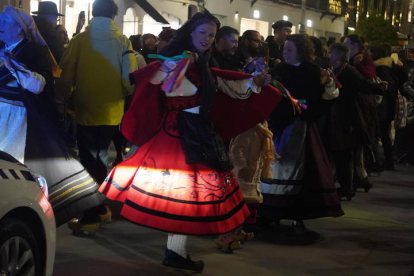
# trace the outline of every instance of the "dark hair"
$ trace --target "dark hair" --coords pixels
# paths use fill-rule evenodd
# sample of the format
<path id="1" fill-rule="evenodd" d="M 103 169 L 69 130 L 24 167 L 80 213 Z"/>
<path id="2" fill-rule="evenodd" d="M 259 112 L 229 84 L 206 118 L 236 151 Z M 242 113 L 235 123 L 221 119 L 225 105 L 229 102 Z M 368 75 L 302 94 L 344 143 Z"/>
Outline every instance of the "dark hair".
<path id="1" fill-rule="evenodd" d="M 341 58 L 342 62 L 348 62 L 350 57 L 350 51 L 347 45 L 343 43 L 332 43 L 329 47 L 329 52 L 334 51 L 335 51 L 341 54 Z"/>
<path id="2" fill-rule="evenodd" d="M 163 29 L 158 36 L 159 38 L 168 43 L 176 34 L 176 30 L 169 27 L 163 27 Z"/>
<path id="3" fill-rule="evenodd" d="M 253 34 L 257 33 L 260 34 L 258 31 L 254 30 L 247 30 L 243 33 L 241 41 L 243 43 L 246 39 L 248 40 L 252 40 L 253 38 Z"/>
<path id="4" fill-rule="evenodd" d="M 274 40 L 274 36 L 270 36 L 270 34 L 265 40 L 265 42 L 270 43 Z"/>
<path id="5" fill-rule="evenodd" d="M 373 45 L 369 47 L 369 52 L 371 53 L 371 57 L 374 61 L 388 56 L 387 54 L 387 50 L 384 48 L 378 45 Z"/>
<path id="6" fill-rule="evenodd" d="M 185 50 L 197 52 L 193 44 L 192 45 L 191 33 L 199 26 L 206 23 L 214 25 L 218 31 L 220 28 L 220 21 L 215 17 L 205 8 L 203 12 L 198 12 L 181 27 L 177 31 L 176 36 L 172 39 L 168 45 L 163 48 L 159 54 L 165 56 L 169 57 L 181 54 Z M 208 64 L 210 57 L 210 51 L 206 51 L 200 56 L 195 64 L 199 71 L 202 80 L 202 84 L 199 89 L 201 100 L 201 104 L 200 113 L 204 119 L 211 120 L 210 111 L 212 107 L 217 90 L 215 84 L 214 79 L 210 71 Z"/>
<path id="7" fill-rule="evenodd" d="M 290 41 L 294 43 L 297 49 L 297 53 L 300 61 L 303 62 L 305 61 L 311 63 L 314 61 L 314 46 L 312 42 L 307 35 L 301 34 L 296 34 L 288 36 L 286 41 Z"/>
<path id="8" fill-rule="evenodd" d="M 170 43 L 161 50 L 160 55 L 168 57 L 176 56 L 181 54 L 183 50 L 196 51 L 192 43 L 191 35 L 192 31 L 196 29 L 200 25 L 208 23 L 214 25 L 218 31 L 220 27 L 220 23 L 218 19 L 212 15 L 205 8 L 204 12 L 197 12 L 192 18 L 185 22 L 183 26 L 177 30 L 176 35 Z"/>
<path id="9" fill-rule="evenodd" d="M 157 39 L 155 35 L 151 34 L 147 33 L 149 34 L 145 34 L 141 36 L 141 45 L 142 49 L 146 49 L 146 45 L 145 41 L 150 38 L 154 38 L 155 41 L 157 41 Z"/>
<path id="10" fill-rule="evenodd" d="M 229 26 L 222 26 L 218 31 L 216 37 L 216 39 L 217 43 L 220 39 L 221 38 L 226 38 L 232 35 L 239 35 L 239 31 Z"/>
<path id="11" fill-rule="evenodd" d="M 385 49 L 386 53 L 386 56 L 391 56 L 392 52 L 392 47 L 391 45 L 387 43 L 382 43 L 384 44 L 380 44 L 379 46 Z"/>
<path id="12" fill-rule="evenodd" d="M 322 57 L 323 55 L 322 42 L 318 38 L 313 36 L 309 36 L 309 38 L 312 42 L 314 46 L 314 55 L 317 57 Z"/>
<path id="13" fill-rule="evenodd" d="M 141 36 L 141 43 L 143 44 L 146 42 L 144 41 L 150 38 L 154 38 L 155 40 L 157 39 L 155 35 L 148 33 Z"/>
<path id="14" fill-rule="evenodd" d="M 362 40 L 360 36 L 356 34 L 353 34 L 346 36 L 346 39 L 350 40 L 352 44 L 356 44 L 355 43 L 358 45 L 358 49 L 361 51 L 365 50 L 364 49 L 364 45 Z"/>
<path id="15" fill-rule="evenodd" d="M 141 52 L 142 47 L 141 44 L 141 36 L 143 35 L 131 35 L 129 38 L 129 39 L 131 42 L 131 43 L 133 50 L 138 51 L 136 52 Z"/>
<path id="16" fill-rule="evenodd" d="M 95 0 L 92 7 L 92 15 L 95 17 L 101 17 L 114 18 L 112 17 L 118 14 L 118 7 L 116 3 L 112 0 Z"/>

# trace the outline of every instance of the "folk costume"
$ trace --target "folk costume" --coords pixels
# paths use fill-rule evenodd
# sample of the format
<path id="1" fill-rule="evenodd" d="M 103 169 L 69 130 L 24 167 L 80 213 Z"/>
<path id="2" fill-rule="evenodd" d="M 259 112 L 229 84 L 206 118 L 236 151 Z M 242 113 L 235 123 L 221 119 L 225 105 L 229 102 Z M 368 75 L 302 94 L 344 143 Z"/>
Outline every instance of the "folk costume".
<path id="1" fill-rule="evenodd" d="M 323 217 L 337 217 L 343 215 L 340 203 L 336 193 L 330 165 L 314 121 L 323 113 L 322 97 L 333 98 L 338 96 L 332 88 L 320 84 L 320 68 L 307 62 L 303 62 L 297 66 L 281 62 L 271 72 L 272 77 L 283 84 L 293 97 L 306 104 L 307 108 L 298 116 L 293 116 L 287 112 L 283 122 L 275 118 L 271 118 L 269 128 L 275 134 L 273 139 L 276 151 L 280 156 L 277 163 L 272 164 L 273 178 L 269 179 L 263 179 L 260 186 L 263 197 L 263 202 L 259 209 L 259 215 L 273 220 L 290 219 L 298 221 Z M 332 95 L 327 97 L 329 90 Z"/>
<path id="2" fill-rule="evenodd" d="M 7 152 L 26 165 L 30 169 L 43 176 L 47 180 L 49 195 L 49 200 L 53 208 L 57 227 L 88 209 L 97 206 L 105 198 L 97 192 L 98 186 L 92 178 L 78 161 L 70 156 L 66 142 L 67 138 L 59 128 L 58 123 L 54 119 L 58 117 L 55 108 L 53 93 L 53 79 L 52 68 L 57 76 L 59 69 L 43 39 L 38 33 L 32 18 L 21 10 L 11 6 L 7 6 L 4 11 L 12 17 L 24 30 L 26 38 L 12 46 L 4 49 L 10 51 L 9 61 L 12 65 L 12 69 L 7 68 L 4 64 L 0 67 L 0 131 L 4 134 L 0 141 L 0 150 Z"/>
<path id="3" fill-rule="evenodd" d="M 110 199 L 124 202 L 121 214 L 131 222 L 172 233 L 199 235 L 227 233 L 239 227 L 249 215 L 241 191 L 234 174 L 223 140 L 226 141 L 251 128 L 269 116 L 280 100 L 281 96 L 277 89 L 269 87 L 256 87 L 252 80 L 252 76 L 247 74 L 208 68 L 209 53 L 205 52 L 195 63 L 189 64 L 188 56 L 178 57 L 179 63 L 170 61 L 152 63 L 132 74 L 135 85 L 135 94 L 131 106 L 126 114 L 122 124 L 122 131 L 127 139 L 140 146 L 135 154 L 113 169 L 100 190 Z M 184 41 L 189 35 L 191 26 L 207 15 L 199 13 L 178 30 L 176 38 L 163 50 L 165 56 L 176 56 L 180 51 L 193 48 L 191 41 Z M 244 99 L 233 99 L 223 93 L 244 95 Z M 222 93 L 216 93 L 216 84 Z"/>
<path id="4" fill-rule="evenodd" d="M 231 142 L 229 148 L 229 154 L 234 166 L 234 171 L 236 175 L 243 194 L 243 196 L 250 212 L 249 218 L 245 223 L 255 223 L 259 204 L 263 202 L 263 197 L 260 190 L 260 178 L 269 179 L 273 178 L 271 167 L 270 165 L 275 161 L 275 148 L 272 140 L 273 134 L 268 128 L 267 120 L 263 122 L 235 137 Z"/>

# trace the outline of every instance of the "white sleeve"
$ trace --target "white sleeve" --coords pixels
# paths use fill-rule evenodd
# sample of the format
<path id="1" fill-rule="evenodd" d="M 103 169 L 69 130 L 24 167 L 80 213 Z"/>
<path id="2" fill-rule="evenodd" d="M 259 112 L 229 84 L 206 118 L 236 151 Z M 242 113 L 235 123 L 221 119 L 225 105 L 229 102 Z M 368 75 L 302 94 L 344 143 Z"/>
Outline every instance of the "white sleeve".
<path id="1" fill-rule="evenodd" d="M 325 91 L 322 95 L 322 99 L 327 100 L 331 100 L 337 98 L 339 95 L 339 90 L 336 86 L 335 83 L 331 77 L 331 81 L 326 84 L 325 87 Z"/>
<path id="2" fill-rule="evenodd" d="M 257 94 L 261 92 L 261 87 L 257 86 L 253 81 L 253 77 L 248 79 L 240 80 L 225 80 L 219 77 L 217 77 L 218 85 L 219 90 L 225 94 L 233 98 L 241 99 L 245 99 L 249 98 L 252 93 L 257 93 Z"/>
<path id="3" fill-rule="evenodd" d="M 138 54 L 134 57 L 136 57 L 138 68 L 141 68 L 146 66 L 146 64 L 145 60 L 143 56 L 139 54 Z"/>
<path id="4" fill-rule="evenodd" d="M 20 70 L 16 71 L 14 70 L 10 72 L 12 72 L 12 76 L 16 78 L 17 82 L 25 89 L 35 94 L 39 94 L 44 91 L 43 90 L 46 84 L 46 82 L 45 78 L 41 75 L 35 72 L 30 71 L 26 69 L 21 68 Z"/>

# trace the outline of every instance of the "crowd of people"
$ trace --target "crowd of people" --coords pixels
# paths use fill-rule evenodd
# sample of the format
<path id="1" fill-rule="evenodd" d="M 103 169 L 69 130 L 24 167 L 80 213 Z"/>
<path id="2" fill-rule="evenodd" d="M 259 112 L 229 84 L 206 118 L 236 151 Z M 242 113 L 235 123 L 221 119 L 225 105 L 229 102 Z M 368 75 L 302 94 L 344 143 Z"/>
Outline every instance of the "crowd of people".
<path id="1" fill-rule="evenodd" d="M 274 35 L 264 39 L 257 30 L 248 30 L 241 34 L 232 27 L 224 26 L 207 11 L 197 13 L 179 29 L 164 28 L 160 34 L 133 35 L 129 39 L 122 35 L 114 21 L 119 9 L 113 0 L 94 0 L 92 12 L 93 17 L 82 33 L 85 22 L 84 14 L 80 13 L 76 32 L 70 41 L 64 25 L 57 25 L 59 14 L 55 2 L 43 1 L 33 17 L 14 7 L 7 5 L 0 17 L 1 60 L 0 123 L 0 149 L 47 179 L 50 199 L 58 226 L 68 223 L 74 234 L 98 230 L 101 223 L 111 220 L 111 211 L 105 204 L 105 199 L 123 202 L 121 215 L 131 222 L 169 233 L 163 265 L 202 272 L 204 261 L 192 261 L 186 251 L 188 235 L 217 235 L 216 246 L 224 253 L 232 252 L 255 236 L 242 226 L 256 223 L 259 217 L 262 224 L 277 223 L 283 219 L 292 220 L 292 234 L 298 238 L 308 232 L 303 220 L 342 216 L 341 199 L 351 200 L 359 187 L 369 191 L 372 187 L 369 177 L 394 168 L 395 151 L 399 162 L 414 165 L 414 51 L 406 50 L 400 59 L 393 59 L 390 45 L 369 45 L 358 35 L 347 35 L 340 44 L 303 34 L 292 34 L 292 23 L 281 19 L 272 25 Z M 108 152 L 112 141 L 118 154 L 108 175 Z M 385 158 L 379 153 L 379 140 L 382 145 Z M 66 127 L 73 117 L 75 128 Z"/>

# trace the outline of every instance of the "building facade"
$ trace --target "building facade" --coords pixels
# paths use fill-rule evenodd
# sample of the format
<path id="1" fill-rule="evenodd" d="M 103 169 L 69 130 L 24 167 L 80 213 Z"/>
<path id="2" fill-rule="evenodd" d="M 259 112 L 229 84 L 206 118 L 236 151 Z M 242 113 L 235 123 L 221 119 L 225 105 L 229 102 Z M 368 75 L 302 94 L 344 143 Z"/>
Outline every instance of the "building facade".
<path id="1" fill-rule="evenodd" d="M 254 29 L 260 32 L 265 38 L 269 35 L 273 35 L 271 25 L 276 21 L 283 19 L 291 21 L 294 25 L 293 32 L 298 33 L 300 23 L 306 24 L 306 31 L 309 35 L 340 38 L 344 34 L 345 22 L 344 14 L 346 10 L 342 8 L 341 0 L 287 0 L 281 1 L 275 0 L 149 0 L 115 0 L 119 7 L 119 12 L 115 22 L 125 35 L 152 33 L 156 35 L 161 31 L 163 26 L 179 27 L 196 11 L 205 7 L 221 21 L 222 25 L 227 25 L 242 31 L 249 29 Z M 66 14 L 59 23 L 65 25 L 70 36 L 75 30 L 79 11 L 85 11 L 86 20 L 90 20 L 93 0 L 51 0 L 58 5 L 59 12 Z M 10 4 L 23 8 L 27 12 L 36 11 L 41 0 L 0 0 L 2 6 Z M 170 24 L 160 23 L 153 19 L 148 10 L 148 3 Z M 302 1 L 306 1 L 306 12 L 302 23 Z M 147 11 L 143 10 L 143 3 L 145 4 Z"/>

